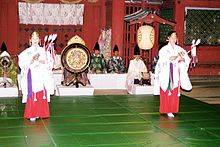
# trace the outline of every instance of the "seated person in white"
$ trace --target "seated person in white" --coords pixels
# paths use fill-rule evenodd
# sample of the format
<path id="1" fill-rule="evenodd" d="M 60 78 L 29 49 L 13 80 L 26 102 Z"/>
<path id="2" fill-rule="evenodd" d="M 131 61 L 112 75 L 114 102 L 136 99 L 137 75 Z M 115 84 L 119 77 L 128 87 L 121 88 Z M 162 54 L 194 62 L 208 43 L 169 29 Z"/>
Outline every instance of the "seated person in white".
<path id="1" fill-rule="evenodd" d="M 127 75 L 126 82 L 126 88 L 128 92 L 128 93 L 133 94 L 135 93 L 135 89 L 134 85 L 139 83 L 142 77 L 141 73 L 142 71 L 146 71 L 147 73 L 147 69 L 146 66 L 142 60 L 141 61 L 140 54 L 140 50 L 137 44 L 134 49 L 134 59 L 132 60 L 130 60 L 130 62 Z"/>

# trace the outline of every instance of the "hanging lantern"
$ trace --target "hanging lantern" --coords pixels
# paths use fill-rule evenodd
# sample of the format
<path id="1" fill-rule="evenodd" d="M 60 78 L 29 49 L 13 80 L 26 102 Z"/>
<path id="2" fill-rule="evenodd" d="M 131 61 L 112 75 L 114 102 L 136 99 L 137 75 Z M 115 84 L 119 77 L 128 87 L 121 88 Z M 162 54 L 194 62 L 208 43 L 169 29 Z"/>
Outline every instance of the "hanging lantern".
<path id="1" fill-rule="evenodd" d="M 139 27 L 139 28 L 137 32 L 137 43 L 139 47 L 140 48 L 144 50 L 149 50 L 153 47 L 154 43 L 155 35 L 155 31 L 153 27 L 148 25 L 146 25 Z"/>

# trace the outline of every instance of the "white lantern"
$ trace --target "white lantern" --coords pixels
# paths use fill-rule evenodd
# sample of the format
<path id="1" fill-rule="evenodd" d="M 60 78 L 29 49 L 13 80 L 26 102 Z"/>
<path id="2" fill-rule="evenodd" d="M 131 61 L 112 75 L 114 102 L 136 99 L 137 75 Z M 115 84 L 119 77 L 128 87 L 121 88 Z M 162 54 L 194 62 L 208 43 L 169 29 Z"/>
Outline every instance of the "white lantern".
<path id="1" fill-rule="evenodd" d="M 139 47 L 140 48 L 145 50 L 149 50 L 153 47 L 155 38 L 155 32 L 153 27 L 148 25 L 144 25 L 144 26 L 139 27 L 137 34 L 137 43 Z"/>

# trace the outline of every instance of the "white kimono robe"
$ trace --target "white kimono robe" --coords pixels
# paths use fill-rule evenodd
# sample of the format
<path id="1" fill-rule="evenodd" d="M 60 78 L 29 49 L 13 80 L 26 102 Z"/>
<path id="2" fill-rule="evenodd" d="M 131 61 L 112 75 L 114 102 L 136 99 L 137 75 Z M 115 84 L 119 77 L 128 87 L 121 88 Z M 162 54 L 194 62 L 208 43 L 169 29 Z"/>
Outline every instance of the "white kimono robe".
<path id="1" fill-rule="evenodd" d="M 22 99 L 22 103 L 26 103 L 27 102 L 28 88 L 28 81 L 27 79 L 29 68 L 31 72 L 32 84 L 32 92 L 36 93 L 45 89 L 47 91 L 47 95 L 45 95 L 47 98 L 48 102 L 50 101 L 50 97 L 51 81 L 50 73 L 49 69 L 49 65 L 47 64 L 46 58 L 46 53 L 44 48 L 38 46 L 37 48 L 33 47 L 28 48 L 22 52 L 20 53 L 19 58 L 18 64 L 21 69 L 21 88 L 23 97 Z M 45 64 L 40 63 L 39 61 L 34 61 L 31 65 L 31 63 L 33 56 L 37 53 L 39 53 L 39 60 L 45 60 L 46 62 Z"/>
<path id="2" fill-rule="evenodd" d="M 140 58 L 138 61 L 135 59 L 131 60 L 130 61 L 130 62 L 127 75 L 126 82 L 126 88 L 128 92 L 128 93 L 133 94 L 135 93 L 134 80 L 135 79 L 141 80 L 141 72 L 147 72 L 147 70 L 146 66 L 142 60 Z"/>
<path id="3" fill-rule="evenodd" d="M 159 51 L 159 59 L 156 66 L 155 71 L 154 90 L 154 95 L 158 95 L 160 92 L 159 93 L 160 87 L 164 92 L 168 89 L 170 72 L 170 63 L 174 64 L 173 65 L 173 74 L 172 89 L 177 88 L 179 85 L 182 89 L 187 90 L 191 90 L 192 88 L 192 86 L 190 80 L 188 76 L 188 68 L 190 63 L 190 59 L 188 55 L 184 49 L 177 45 L 174 46 L 174 48 L 169 44 L 165 46 Z M 179 52 L 183 52 L 186 54 L 182 57 L 186 60 L 183 62 L 184 61 L 179 62 L 179 57 L 175 60 L 171 61 L 168 59 L 172 56 L 177 56 Z"/>
<path id="4" fill-rule="evenodd" d="M 47 84 L 49 89 L 48 88 L 48 92 L 51 94 L 49 95 L 54 95 L 54 92 L 56 88 L 54 82 L 55 84 L 54 78 L 53 69 L 56 59 L 53 58 L 50 52 L 51 51 L 47 51 L 46 53 L 46 57 L 47 71 L 49 75 L 48 74 L 49 78 L 48 76 L 49 79 Z"/>

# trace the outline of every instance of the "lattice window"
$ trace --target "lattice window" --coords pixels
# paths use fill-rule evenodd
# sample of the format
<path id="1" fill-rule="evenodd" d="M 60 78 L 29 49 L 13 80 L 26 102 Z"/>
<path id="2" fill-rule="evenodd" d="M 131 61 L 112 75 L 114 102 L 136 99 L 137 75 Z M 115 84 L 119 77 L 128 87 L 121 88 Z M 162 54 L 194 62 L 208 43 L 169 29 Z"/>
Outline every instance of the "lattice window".
<path id="1" fill-rule="evenodd" d="M 168 32 L 169 32 L 174 29 L 173 28 L 171 25 L 165 24 L 160 24 L 159 38 L 159 42 L 160 44 L 164 44 L 167 43 L 167 36 Z M 161 17 L 171 22 L 174 20 L 173 9 L 162 9 L 160 12 L 160 17 Z"/>
<path id="2" fill-rule="evenodd" d="M 187 45 L 191 45 L 192 40 L 200 38 L 201 39 L 201 43 L 202 45 L 211 46 L 219 46 L 220 44 L 220 9 L 213 9 L 193 8 L 187 7 L 185 13 L 185 25 L 184 34 L 185 32 L 184 39 L 184 44 Z"/>
<path id="3" fill-rule="evenodd" d="M 128 67 L 129 63 L 129 61 L 133 58 L 134 52 L 134 48 L 137 43 L 136 41 L 137 31 L 141 24 L 129 25 L 129 23 L 125 21 L 124 24 L 124 44 L 123 59 L 124 57 L 126 67 Z M 135 12 L 136 12 L 142 8 L 142 7 L 141 3 L 126 3 L 125 8 L 125 15 L 131 14 Z M 153 57 L 152 56 L 151 50 L 140 50 L 140 53 L 142 57 L 148 68 L 149 69 L 150 64 Z M 142 9 L 144 9 L 148 11 L 157 11 L 159 7 L 151 5 L 147 5 Z"/>
<path id="4" fill-rule="evenodd" d="M 43 44 L 44 38 L 44 36 L 51 34 L 57 34 L 58 36 L 55 46 L 57 53 L 61 53 L 61 52 L 66 45 L 70 38 L 71 38 L 77 34 L 77 35 L 82 36 L 82 25 L 73 26 L 67 25 L 58 26 L 56 25 L 28 25 L 20 24 L 19 37 L 19 52 L 20 52 L 26 48 L 29 47 L 29 43 L 30 35 L 33 31 L 37 31 L 40 35 L 41 40 L 41 44 Z"/>

